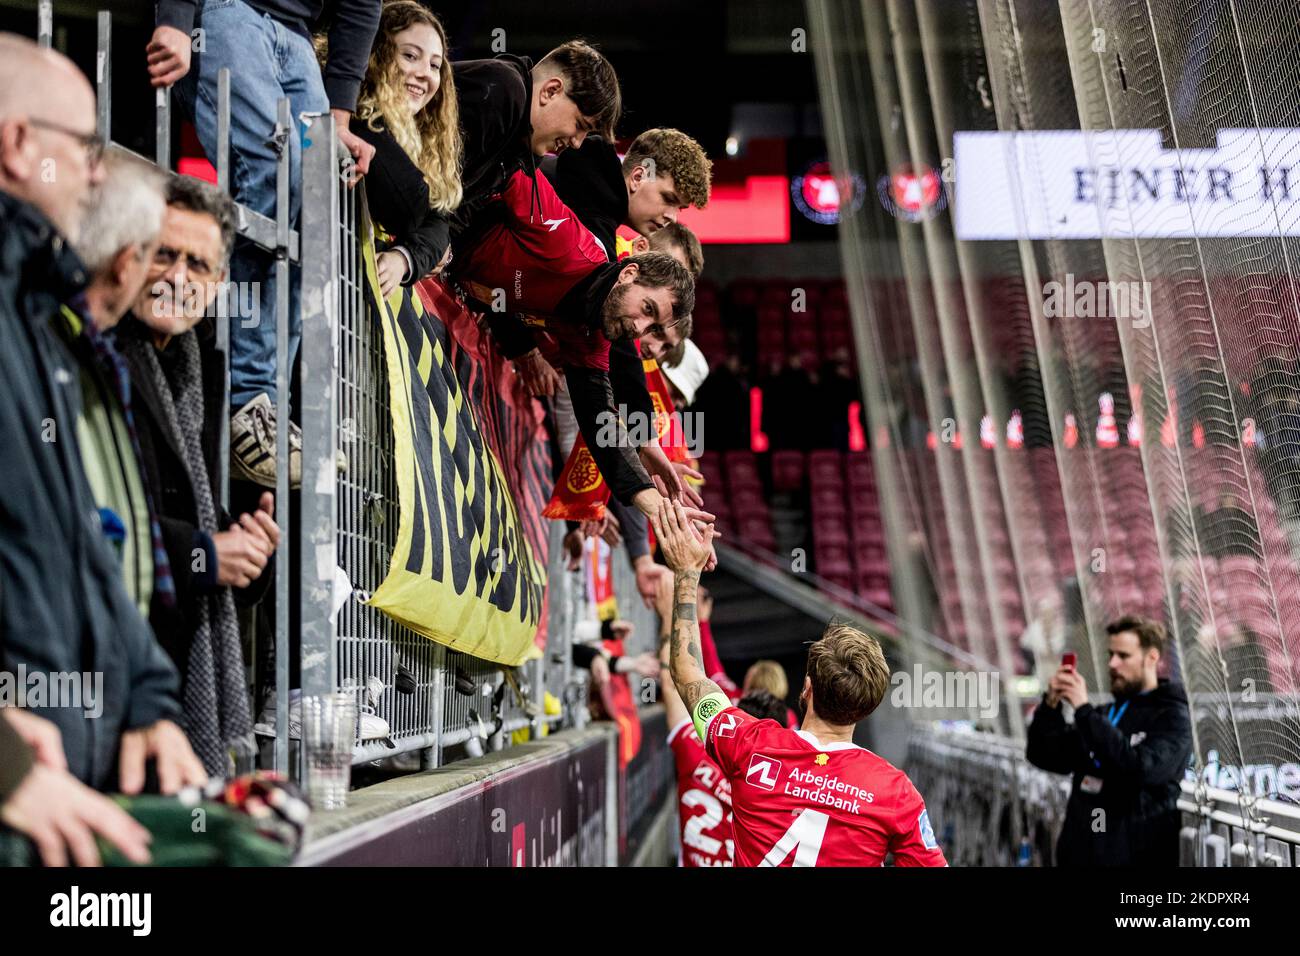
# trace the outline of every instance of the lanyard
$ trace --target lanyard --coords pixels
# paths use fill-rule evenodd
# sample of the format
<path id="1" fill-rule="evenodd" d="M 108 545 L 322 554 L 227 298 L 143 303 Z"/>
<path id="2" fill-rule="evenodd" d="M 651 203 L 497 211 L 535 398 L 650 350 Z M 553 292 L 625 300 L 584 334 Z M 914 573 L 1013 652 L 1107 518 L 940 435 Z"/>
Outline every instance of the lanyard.
<path id="1" fill-rule="evenodd" d="M 1129 706 L 1130 700 L 1126 700 L 1117 710 L 1114 703 L 1109 706 L 1108 713 L 1108 720 L 1112 726 L 1116 726 Z M 1094 764 L 1097 769 L 1101 769 L 1101 761 L 1094 758 Z"/>
<path id="2" fill-rule="evenodd" d="M 1115 703 L 1111 704 L 1108 711 L 1108 719 L 1112 726 L 1116 726 L 1129 705 L 1130 701 L 1126 700 L 1118 710 L 1115 709 Z"/>

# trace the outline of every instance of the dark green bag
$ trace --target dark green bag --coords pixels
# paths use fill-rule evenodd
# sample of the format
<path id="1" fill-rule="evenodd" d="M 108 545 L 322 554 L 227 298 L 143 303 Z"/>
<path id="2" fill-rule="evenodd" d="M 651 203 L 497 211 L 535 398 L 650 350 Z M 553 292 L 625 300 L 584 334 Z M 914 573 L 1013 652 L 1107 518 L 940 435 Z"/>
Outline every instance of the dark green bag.
<path id="1" fill-rule="evenodd" d="M 188 807 L 175 797 L 145 795 L 134 797 L 119 796 L 112 798 L 153 834 L 150 849 L 153 866 L 178 867 L 283 866 L 292 861 L 294 848 L 259 833 L 253 818 L 220 803 L 205 801 Z M 40 859 L 33 842 L 0 824 L 0 866 L 38 866 Z M 136 866 L 100 838 L 98 844 L 104 866 Z"/>

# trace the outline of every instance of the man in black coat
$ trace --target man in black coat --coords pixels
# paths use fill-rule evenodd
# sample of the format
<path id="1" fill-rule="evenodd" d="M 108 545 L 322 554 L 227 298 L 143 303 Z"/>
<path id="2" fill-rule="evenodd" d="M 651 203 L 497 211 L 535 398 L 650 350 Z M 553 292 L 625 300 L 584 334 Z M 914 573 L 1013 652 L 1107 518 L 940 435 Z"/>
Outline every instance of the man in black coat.
<path id="1" fill-rule="evenodd" d="M 1063 866 L 1177 866 L 1179 818 L 1176 802 L 1191 753 L 1191 728 L 1187 697 L 1181 685 L 1157 677 L 1157 668 L 1166 644 L 1165 630 L 1159 623 L 1128 615 L 1108 624 L 1109 672 L 1114 701 L 1104 710 L 1089 703 L 1084 679 L 1073 666 L 1062 666 L 1055 674 L 1028 730 L 1027 759 L 1046 771 L 1073 774 L 1073 784 L 1064 824 L 1057 846 L 1057 864 Z M 1061 707 L 1062 700 L 1074 707 L 1074 723 L 1066 723 Z"/>
<path id="2" fill-rule="evenodd" d="M 28 701 L 28 707 L 58 725 L 69 771 L 91 787 L 136 793 L 145 785 L 145 760 L 154 759 L 165 790 L 205 780 L 183 735 L 172 719 L 178 715 L 177 674 L 128 595 L 82 467 L 76 424 L 81 398 L 76 365 L 50 325 L 60 305 L 82 290 L 88 279 L 84 265 L 68 243 L 78 238 L 87 190 L 101 180 L 93 91 L 73 63 L 22 38 L 0 33 L 0 449 L 0 668 L 11 674 L 84 675 L 77 687 L 92 683 L 97 701 L 83 699 L 79 708 L 64 700 Z"/>
<path id="3" fill-rule="evenodd" d="M 128 363 L 144 480 L 158 513 L 161 534 L 174 579 L 176 602 L 153 601 L 149 616 L 160 641 L 182 672 L 183 725 L 209 774 L 223 774 L 230 747 L 251 744 L 252 726 L 234 601 L 238 594 L 251 604 L 264 594 L 270 577 L 265 571 L 279 541 L 272 493 L 262 490 L 255 506 L 234 521 L 222 508 L 218 477 L 220 420 L 225 408 L 224 356 L 215 348 L 211 329 L 201 321 L 220 291 L 233 242 L 234 213 L 231 201 L 206 184 L 187 177 L 171 177 L 167 190 L 167 208 L 155 260 L 131 315 L 114 330 L 116 345 Z"/>

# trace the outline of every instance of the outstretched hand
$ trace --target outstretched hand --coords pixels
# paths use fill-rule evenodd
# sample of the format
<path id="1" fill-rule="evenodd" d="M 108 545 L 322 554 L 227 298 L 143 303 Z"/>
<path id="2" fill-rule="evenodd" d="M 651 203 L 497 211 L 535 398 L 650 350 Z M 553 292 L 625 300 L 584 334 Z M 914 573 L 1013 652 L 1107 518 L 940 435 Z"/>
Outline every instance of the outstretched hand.
<path id="1" fill-rule="evenodd" d="M 684 463 L 675 463 L 669 460 L 667 456 L 657 442 L 653 441 L 639 448 L 639 457 L 648 474 L 664 496 L 683 501 L 687 504 L 697 508 L 702 507 L 703 500 L 698 491 L 686 483 L 683 476 L 702 478 L 701 474 Z"/>
<path id="2" fill-rule="evenodd" d="M 513 360 L 514 369 L 530 395 L 536 397 L 553 396 L 561 386 L 561 380 L 559 375 L 537 348 Z"/>
<path id="3" fill-rule="evenodd" d="M 703 482 L 703 474 L 696 469 L 688 462 L 673 462 L 673 467 L 682 480 L 683 498 L 688 504 L 698 508 L 703 508 L 703 498 L 697 489 L 685 479 L 690 478 Z"/>
<path id="4" fill-rule="evenodd" d="M 660 509 L 650 516 L 658 542 L 668 567 L 676 573 L 685 572 L 701 572 L 709 562 L 712 552 L 712 541 L 716 534 L 711 522 L 705 525 L 702 535 L 697 529 L 688 511 L 677 501 L 663 500 Z"/>

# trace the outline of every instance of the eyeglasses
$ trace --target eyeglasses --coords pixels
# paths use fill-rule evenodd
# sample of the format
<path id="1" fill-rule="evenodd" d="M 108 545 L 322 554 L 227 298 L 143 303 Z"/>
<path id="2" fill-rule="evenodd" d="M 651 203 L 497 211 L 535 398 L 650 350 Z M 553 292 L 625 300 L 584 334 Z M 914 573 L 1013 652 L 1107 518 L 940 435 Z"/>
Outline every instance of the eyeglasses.
<path id="1" fill-rule="evenodd" d="M 62 125 L 37 118 L 29 118 L 29 123 L 33 126 L 57 132 L 70 137 L 78 141 L 86 151 L 88 165 L 93 167 L 99 164 L 105 149 L 105 140 L 97 133 L 82 133 Z"/>
<path id="2" fill-rule="evenodd" d="M 215 267 L 206 260 L 202 258 L 189 253 L 183 253 L 169 246 L 160 245 L 154 255 L 154 265 L 166 268 L 170 268 L 184 255 L 187 272 L 199 279 L 208 279 L 215 273 Z"/>

